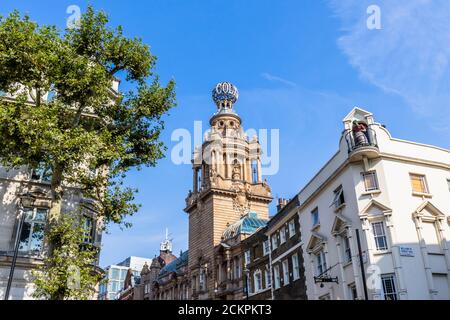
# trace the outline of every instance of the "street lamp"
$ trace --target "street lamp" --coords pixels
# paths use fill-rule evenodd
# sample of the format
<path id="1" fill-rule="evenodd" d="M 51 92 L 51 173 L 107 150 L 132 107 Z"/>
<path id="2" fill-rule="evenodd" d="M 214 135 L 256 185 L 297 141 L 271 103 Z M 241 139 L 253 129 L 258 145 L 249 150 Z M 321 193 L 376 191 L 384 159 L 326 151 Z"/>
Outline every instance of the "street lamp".
<path id="1" fill-rule="evenodd" d="M 8 300 L 14 274 L 16 263 L 18 252 L 20 241 L 20 237 L 22 230 L 23 225 L 26 215 L 24 209 L 33 207 L 36 198 L 32 193 L 28 193 L 20 195 L 20 203 L 19 222 L 16 235 L 15 242 L 14 253 L 9 276 L 6 290 L 4 300 Z"/>

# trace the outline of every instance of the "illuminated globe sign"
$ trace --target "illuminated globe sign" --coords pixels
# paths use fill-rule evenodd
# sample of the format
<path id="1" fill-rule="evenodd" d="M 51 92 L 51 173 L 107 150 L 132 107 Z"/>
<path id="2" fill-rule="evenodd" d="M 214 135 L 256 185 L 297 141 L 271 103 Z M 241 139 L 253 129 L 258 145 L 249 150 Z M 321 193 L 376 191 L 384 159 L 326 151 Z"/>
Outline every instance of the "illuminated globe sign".
<path id="1" fill-rule="evenodd" d="M 234 85 L 228 82 L 222 82 L 217 84 L 212 93 L 212 96 L 215 103 L 219 106 L 228 105 L 225 103 L 224 105 L 224 102 L 228 102 L 232 104 L 234 104 L 237 100 L 239 95 L 238 90 Z"/>

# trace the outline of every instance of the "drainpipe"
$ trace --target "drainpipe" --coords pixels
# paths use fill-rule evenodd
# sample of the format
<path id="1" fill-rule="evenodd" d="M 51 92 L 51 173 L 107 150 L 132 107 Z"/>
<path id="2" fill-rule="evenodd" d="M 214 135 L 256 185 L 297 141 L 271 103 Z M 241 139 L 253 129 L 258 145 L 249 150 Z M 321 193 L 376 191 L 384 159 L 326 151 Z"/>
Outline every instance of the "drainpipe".
<path id="1" fill-rule="evenodd" d="M 359 231 L 359 229 L 355 229 L 357 241 L 358 249 L 359 260 L 361 269 L 361 273 L 363 285 L 364 290 L 365 300 L 368 300 L 368 293 L 366 279 L 364 267 L 363 262 L 361 245 Z"/>

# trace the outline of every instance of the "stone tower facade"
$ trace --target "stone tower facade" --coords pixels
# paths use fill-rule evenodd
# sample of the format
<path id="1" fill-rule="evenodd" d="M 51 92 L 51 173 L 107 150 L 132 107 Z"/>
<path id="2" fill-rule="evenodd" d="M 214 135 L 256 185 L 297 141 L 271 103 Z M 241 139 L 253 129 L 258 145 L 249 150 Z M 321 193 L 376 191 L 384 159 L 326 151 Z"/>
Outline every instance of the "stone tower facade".
<path id="1" fill-rule="evenodd" d="M 266 182 L 262 180 L 261 171 L 261 147 L 256 136 L 249 139 L 244 133 L 241 119 L 234 110 L 234 105 L 238 98 L 238 89 L 229 82 L 218 83 L 212 93 L 217 110 L 210 119 L 210 130 L 205 136 L 203 144 L 195 149 L 192 162 L 193 176 L 193 188 L 187 197 L 185 211 L 189 216 L 189 244 L 188 275 L 190 279 L 191 295 L 192 299 L 213 299 L 217 290 L 218 276 L 216 267 L 215 247 L 221 243 L 225 229 L 230 225 L 237 222 L 245 215 L 251 212 L 261 219 L 267 220 L 269 215 L 268 204 L 272 201 L 271 191 Z"/>

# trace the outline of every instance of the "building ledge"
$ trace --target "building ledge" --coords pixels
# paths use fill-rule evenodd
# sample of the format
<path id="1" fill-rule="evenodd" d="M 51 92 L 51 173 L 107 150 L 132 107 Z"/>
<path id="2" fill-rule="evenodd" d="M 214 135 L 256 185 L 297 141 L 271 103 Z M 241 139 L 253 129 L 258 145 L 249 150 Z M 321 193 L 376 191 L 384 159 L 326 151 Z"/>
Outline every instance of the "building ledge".
<path id="1" fill-rule="evenodd" d="M 334 208 L 334 212 L 336 213 L 343 210 L 345 207 L 346 205 L 347 204 L 343 203 L 338 206 Z"/>
<path id="2" fill-rule="evenodd" d="M 374 195 L 382 193 L 380 192 L 382 191 L 378 189 L 376 190 L 366 191 L 360 194 L 363 196 L 370 195 Z"/>
<path id="3" fill-rule="evenodd" d="M 383 255 L 390 254 L 392 253 L 391 250 L 382 250 L 378 251 L 374 251 L 373 254 L 374 256 Z"/>
<path id="4" fill-rule="evenodd" d="M 425 198 L 431 198 L 433 197 L 432 194 L 428 193 L 416 192 L 412 192 L 412 196 L 420 197 Z"/>

